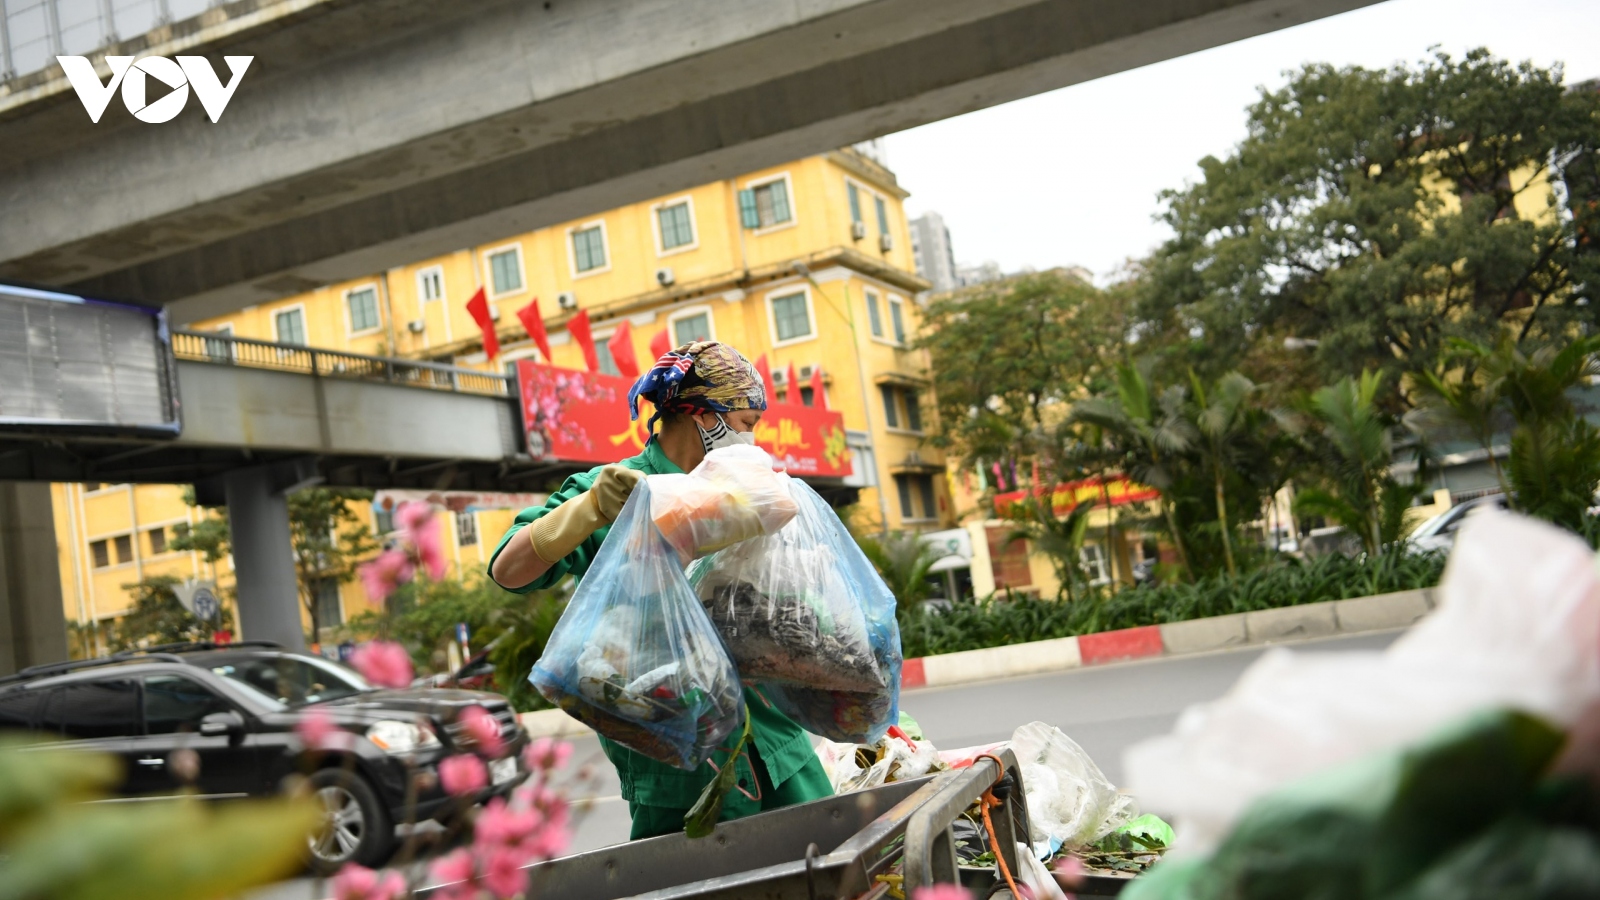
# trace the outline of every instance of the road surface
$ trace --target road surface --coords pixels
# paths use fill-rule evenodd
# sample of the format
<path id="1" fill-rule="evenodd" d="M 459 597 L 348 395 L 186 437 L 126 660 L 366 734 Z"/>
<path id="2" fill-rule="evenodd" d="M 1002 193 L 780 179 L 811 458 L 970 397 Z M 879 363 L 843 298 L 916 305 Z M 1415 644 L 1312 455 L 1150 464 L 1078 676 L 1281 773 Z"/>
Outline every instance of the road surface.
<path id="1" fill-rule="evenodd" d="M 1122 779 L 1121 753 L 1134 742 L 1168 732 L 1185 706 L 1219 698 L 1246 667 L 1266 650 L 1262 646 L 1193 656 L 1151 659 L 957 687 L 918 690 L 902 696 L 902 708 L 919 721 L 928 739 L 943 750 L 1006 740 L 1017 726 L 1036 720 L 1060 727 L 1087 751 L 1115 784 Z M 586 810 L 581 811 L 571 851 L 590 850 L 628 839 L 628 805 L 620 799 L 616 775 L 599 751 L 595 737 L 575 741 L 574 764 L 592 763 L 594 776 Z M 1323 639 L 1293 645 L 1298 651 L 1369 650 L 1385 648 L 1400 632 L 1390 632 Z M 251 900 L 311 900 L 317 894 L 311 878 L 283 882 L 251 895 Z"/>

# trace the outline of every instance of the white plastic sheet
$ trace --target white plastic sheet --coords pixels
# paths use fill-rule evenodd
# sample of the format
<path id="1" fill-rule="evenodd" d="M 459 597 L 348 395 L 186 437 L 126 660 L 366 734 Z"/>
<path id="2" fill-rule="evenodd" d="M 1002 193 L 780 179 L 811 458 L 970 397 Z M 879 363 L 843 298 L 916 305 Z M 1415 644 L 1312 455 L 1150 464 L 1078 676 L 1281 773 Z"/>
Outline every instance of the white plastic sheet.
<path id="1" fill-rule="evenodd" d="M 1021 768 L 1027 800 L 1032 842 L 1079 848 L 1092 843 L 1138 815 L 1138 804 L 1132 796 L 1120 793 L 1083 749 L 1059 729 L 1041 722 L 1034 722 L 1022 726 L 1013 733 L 1011 746 Z"/>
<path id="2" fill-rule="evenodd" d="M 1515 707 L 1569 726 L 1586 705 L 1600 699 L 1600 578 L 1590 549 L 1577 537 L 1547 524 L 1509 513 L 1487 511 L 1473 515 L 1462 529 L 1439 591 L 1437 609 L 1384 652 L 1297 653 L 1281 648 L 1269 652 L 1247 670 L 1224 698 L 1185 710 L 1172 734 L 1135 745 L 1124 757 L 1132 788 L 1147 806 L 1172 814 L 1182 851 L 1206 851 L 1216 844 L 1250 802 L 1291 780 L 1356 757 L 1420 739 L 1451 720 L 1485 707 Z"/>

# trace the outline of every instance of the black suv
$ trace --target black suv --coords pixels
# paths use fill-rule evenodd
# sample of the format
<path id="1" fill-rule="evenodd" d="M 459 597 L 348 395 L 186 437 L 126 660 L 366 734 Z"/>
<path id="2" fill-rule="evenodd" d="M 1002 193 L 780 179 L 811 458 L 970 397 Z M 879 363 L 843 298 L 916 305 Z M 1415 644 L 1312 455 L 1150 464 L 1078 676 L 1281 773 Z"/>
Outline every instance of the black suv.
<path id="1" fill-rule="evenodd" d="M 438 786 L 436 765 L 443 756 L 472 749 L 457 719 L 468 706 L 482 706 L 498 720 L 511 754 L 490 764 L 491 785 L 479 800 L 505 793 L 526 777 L 520 754 L 528 739 L 504 697 L 492 693 L 432 688 L 375 689 L 351 669 L 316 656 L 287 651 L 275 644 L 171 645 L 103 659 L 34 667 L 0 681 L 0 730 L 26 730 L 69 741 L 66 746 L 115 754 L 126 762 L 120 794 L 134 800 L 155 801 L 184 792 L 218 800 L 272 795 L 296 772 L 308 776 L 327 814 L 320 832 L 309 837 L 312 868 L 328 873 L 349 860 L 376 866 L 394 847 L 396 824 L 405 820 L 408 775 L 419 776 L 418 822 L 443 814 L 451 802 Z M 297 724 L 312 707 L 327 712 L 332 722 L 351 734 L 346 751 L 308 754 L 294 732 Z M 189 785 L 180 770 L 194 757 L 173 754 L 186 748 L 197 754 L 199 765 Z"/>

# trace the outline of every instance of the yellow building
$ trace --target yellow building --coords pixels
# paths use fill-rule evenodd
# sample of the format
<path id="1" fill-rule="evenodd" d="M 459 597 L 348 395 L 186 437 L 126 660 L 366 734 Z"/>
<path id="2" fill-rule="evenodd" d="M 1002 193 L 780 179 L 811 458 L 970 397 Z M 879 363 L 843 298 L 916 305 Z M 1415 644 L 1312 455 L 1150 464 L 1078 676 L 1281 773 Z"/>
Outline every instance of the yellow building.
<path id="1" fill-rule="evenodd" d="M 810 375 L 820 367 L 828 407 L 842 413 L 852 448 L 862 525 L 929 531 L 953 523 L 942 455 L 921 445 L 928 414 L 925 353 L 909 348 L 919 320 L 916 294 L 929 286 L 915 274 L 903 191 L 892 172 L 860 150 L 844 149 L 492 242 L 182 327 L 367 354 L 422 358 L 482 368 L 539 356 L 515 314 L 537 298 L 557 366 L 584 368 L 581 351 L 564 326 L 579 310 L 589 313 L 603 371 L 617 371 L 604 342 L 627 320 L 641 367 L 653 362 L 650 341 L 664 330 L 673 346 L 692 339 L 716 339 L 769 362 L 781 396 L 787 394 L 785 375 L 791 364 L 798 374 L 802 400 L 811 404 Z M 116 583 L 134 581 L 152 565 L 191 565 L 171 554 L 118 556 L 118 537 L 185 517 L 176 487 L 115 488 L 118 510 L 81 486 L 56 487 L 68 618 L 115 616 L 129 604 Z M 513 511 L 464 512 L 447 518 L 449 545 L 461 570 L 480 570 Z M 492 364 L 465 303 L 480 288 L 485 289 L 502 347 Z M 350 583 L 323 607 L 341 621 L 369 607 L 360 584 Z M 95 568 L 89 544 L 110 536 L 109 565 Z M 82 500 L 96 500 L 76 519 L 66 510 Z M 374 517 L 372 527 L 382 534 L 388 517 Z"/>

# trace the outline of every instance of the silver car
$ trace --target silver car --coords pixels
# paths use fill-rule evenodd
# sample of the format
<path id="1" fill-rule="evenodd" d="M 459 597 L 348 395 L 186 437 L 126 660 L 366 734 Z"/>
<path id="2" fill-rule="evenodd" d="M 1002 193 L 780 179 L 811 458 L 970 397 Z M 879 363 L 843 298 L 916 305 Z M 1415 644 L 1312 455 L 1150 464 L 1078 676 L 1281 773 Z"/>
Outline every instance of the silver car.
<path id="1" fill-rule="evenodd" d="M 1410 552 L 1440 551 L 1448 553 L 1451 549 L 1457 532 L 1461 526 L 1474 511 L 1486 508 L 1508 509 L 1508 501 L 1504 494 L 1494 494 L 1463 502 L 1423 522 L 1406 539 L 1407 547 Z"/>

